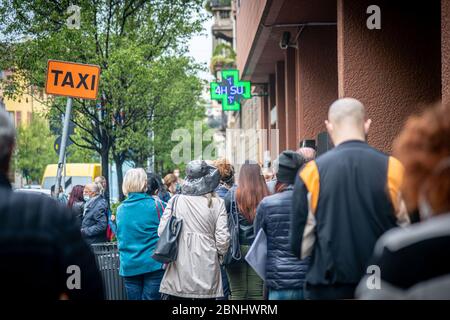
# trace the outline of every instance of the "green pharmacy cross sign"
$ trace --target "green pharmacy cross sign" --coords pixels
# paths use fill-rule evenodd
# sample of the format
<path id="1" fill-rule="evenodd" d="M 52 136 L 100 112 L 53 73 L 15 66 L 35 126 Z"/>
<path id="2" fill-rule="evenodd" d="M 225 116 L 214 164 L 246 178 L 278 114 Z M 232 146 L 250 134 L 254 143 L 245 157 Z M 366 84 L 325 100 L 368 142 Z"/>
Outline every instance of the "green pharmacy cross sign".
<path id="1" fill-rule="evenodd" d="M 251 99 L 251 85 L 250 81 L 239 81 L 239 74 L 238 70 L 222 70 L 222 80 L 220 83 L 216 82 L 212 82 L 210 86 L 211 94 L 211 100 L 217 100 L 222 101 L 222 109 L 225 111 L 236 111 L 240 110 L 241 102 L 244 99 Z"/>

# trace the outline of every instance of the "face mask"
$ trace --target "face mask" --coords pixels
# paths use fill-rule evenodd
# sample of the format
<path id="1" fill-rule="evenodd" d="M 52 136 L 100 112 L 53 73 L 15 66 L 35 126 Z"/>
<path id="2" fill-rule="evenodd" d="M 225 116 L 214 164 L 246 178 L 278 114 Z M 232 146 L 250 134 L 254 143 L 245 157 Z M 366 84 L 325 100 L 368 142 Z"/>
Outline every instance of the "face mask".
<path id="1" fill-rule="evenodd" d="M 89 201 L 90 200 L 90 196 L 88 195 L 84 195 L 83 198 L 85 202 Z"/>

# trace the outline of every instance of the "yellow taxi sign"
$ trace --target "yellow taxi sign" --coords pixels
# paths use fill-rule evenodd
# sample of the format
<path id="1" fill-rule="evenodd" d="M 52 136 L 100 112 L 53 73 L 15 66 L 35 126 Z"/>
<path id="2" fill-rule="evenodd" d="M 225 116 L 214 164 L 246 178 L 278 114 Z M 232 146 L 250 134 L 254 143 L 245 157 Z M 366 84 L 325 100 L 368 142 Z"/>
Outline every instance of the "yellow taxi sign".
<path id="1" fill-rule="evenodd" d="M 46 83 L 45 90 L 46 94 L 72 97 L 86 99 L 96 99 L 97 97 L 100 74 L 100 67 L 96 65 L 84 64 L 69 62 L 54 60 L 48 60 Z"/>

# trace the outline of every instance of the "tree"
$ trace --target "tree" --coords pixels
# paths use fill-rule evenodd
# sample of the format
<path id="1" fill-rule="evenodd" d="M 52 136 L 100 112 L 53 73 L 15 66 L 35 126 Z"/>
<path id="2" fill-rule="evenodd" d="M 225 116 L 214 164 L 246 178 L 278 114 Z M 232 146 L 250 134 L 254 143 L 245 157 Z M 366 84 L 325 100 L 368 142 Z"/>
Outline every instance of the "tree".
<path id="1" fill-rule="evenodd" d="M 155 65 L 164 57 L 182 55 L 185 51 L 186 40 L 194 33 L 201 30 L 202 17 L 200 13 L 203 0 L 125 0 L 121 1 L 105 0 L 88 0 L 72 1 L 81 8 L 81 30 L 69 29 L 66 23 L 69 15 L 66 11 L 71 1 L 20 0 L 5 0 L 0 3 L 0 30 L 3 36 L 3 44 L 0 49 L 0 68 L 4 69 L 15 68 L 15 73 L 4 86 L 5 93 L 12 96 L 24 91 L 28 85 L 44 86 L 47 59 L 55 59 L 97 64 L 101 66 L 100 93 L 102 100 L 90 101 L 75 99 L 73 121 L 82 132 L 80 141 L 73 141 L 79 147 L 97 152 L 100 156 L 104 176 L 108 179 L 108 166 L 111 148 L 116 155 L 127 157 L 117 140 L 137 126 L 149 120 L 150 108 L 161 98 L 151 85 L 149 77 Z M 60 112 L 64 110 L 64 98 L 55 98 L 48 101 L 49 105 Z M 101 102 L 104 110 L 99 112 L 97 106 Z M 18 81 L 21 77 L 28 80 L 25 84 Z M 116 163 L 124 158 L 118 157 Z"/>
<path id="2" fill-rule="evenodd" d="M 222 43 L 217 45 L 213 52 L 213 55 L 211 59 L 210 69 L 212 74 L 215 75 L 220 70 L 228 68 L 236 68 L 236 54 L 231 44 L 226 43 Z"/>
<path id="3" fill-rule="evenodd" d="M 21 126 L 18 128 L 17 147 L 17 151 L 15 155 L 16 167 L 27 180 L 27 183 L 36 182 L 40 181 L 43 175 L 46 165 L 50 163 L 55 163 L 59 159 L 53 148 L 55 138 L 50 131 L 47 122 L 41 117 L 36 114 L 33 114 L 31 123 L 27 126 Z"/>

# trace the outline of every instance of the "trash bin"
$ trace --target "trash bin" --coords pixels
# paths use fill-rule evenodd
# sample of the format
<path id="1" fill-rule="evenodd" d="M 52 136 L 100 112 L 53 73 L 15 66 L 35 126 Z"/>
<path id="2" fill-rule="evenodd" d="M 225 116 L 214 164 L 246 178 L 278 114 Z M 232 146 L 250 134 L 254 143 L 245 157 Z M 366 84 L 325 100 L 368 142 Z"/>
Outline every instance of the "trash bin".
<path id="1" fill-rule="evenodd" d="M 108 243 L 92 244 L 93 251 L 95 255 L 98 267 L 101 273 L 105 295 L 106 300 L 127 300 L 126 290 L 123 281 L 122 277 L 119 276 L 119 256 L 117 243 L 115 242 Z"/>

